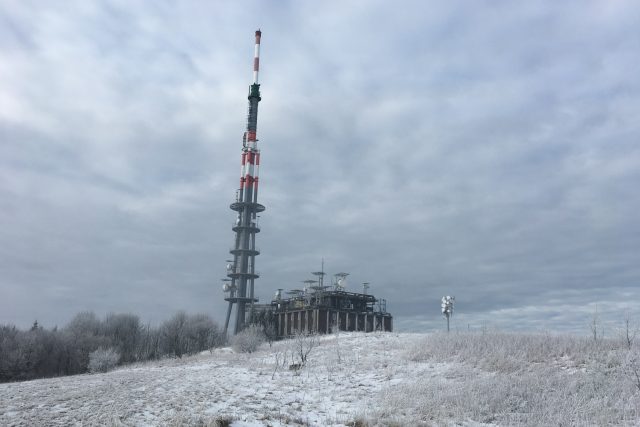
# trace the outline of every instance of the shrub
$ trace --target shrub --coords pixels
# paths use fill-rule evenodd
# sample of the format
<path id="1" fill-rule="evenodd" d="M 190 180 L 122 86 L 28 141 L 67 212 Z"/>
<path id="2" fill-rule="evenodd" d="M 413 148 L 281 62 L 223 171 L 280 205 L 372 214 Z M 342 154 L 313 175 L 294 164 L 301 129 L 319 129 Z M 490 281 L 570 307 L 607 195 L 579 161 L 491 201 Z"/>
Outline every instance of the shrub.
<path id="1" fill-rule="evenodd" d="M 316 334 L 300 331 L 296 331 L 293 338 L 292 345 L 292 352 L 297 359 L 299 368 L 305 366 L 309 355 L 313 350 L 313 349 L 319 345 L 319 340 Z"/>
<path id="2" fill-rule="evenodd" d="M 257 349 L 265 340 L 265 336 L 261 328 L 255 325 L 251 325 L 233 337 L 231 341 L 232 347 L 236 352 L 245 353 L 251 353 L 257 350 Z"/>
<path id="3" fill-rule="evenodd" d="M 117 364 L 121 356 L 112 348 L 105 349 L 101 347 L 94 351 L 89 354 L 89 364 L 88 368 L 90 373 L 106 372 L 114 368 Z"/>

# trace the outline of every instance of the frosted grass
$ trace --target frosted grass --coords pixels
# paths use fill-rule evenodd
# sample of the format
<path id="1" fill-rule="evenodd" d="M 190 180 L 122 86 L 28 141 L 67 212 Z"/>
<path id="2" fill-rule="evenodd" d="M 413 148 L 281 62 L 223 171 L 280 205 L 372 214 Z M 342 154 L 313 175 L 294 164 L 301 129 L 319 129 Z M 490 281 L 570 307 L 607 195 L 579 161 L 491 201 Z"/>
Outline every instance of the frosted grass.
<path id="1" fill-rule="evenodd" d="M 546 334 L 475 333 L 471 334 L 341 333 L 319 337 L 302 365 L 295 340 L 263 344 L 253 353 L 238 353 L 227 347 L 188 357 L 168 359 L 122 367 L 103 374 L 81 375 L 0 385 L 0 425 L 121 425 L 125 426 L 186 425 L 214 426 L 227 425 L 238 427 L 299 425 L 320 426 L 427 426 L 458 425 L 470 426 L 609 425 L 640 425 L 640 385 L 634 373 L 640 373 L 639 348 L 625 346 L 621 340 L 602 340 Z M 291 364 L 300 364 L 300 369 L 290 370 Z"/>

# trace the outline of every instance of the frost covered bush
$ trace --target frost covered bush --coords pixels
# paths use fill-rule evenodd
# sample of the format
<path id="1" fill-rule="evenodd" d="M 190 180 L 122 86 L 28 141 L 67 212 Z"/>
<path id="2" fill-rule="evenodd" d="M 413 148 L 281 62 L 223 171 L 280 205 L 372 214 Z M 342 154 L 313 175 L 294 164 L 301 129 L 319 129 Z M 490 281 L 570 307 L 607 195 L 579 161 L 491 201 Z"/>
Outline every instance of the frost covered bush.
<path id="1" fill-rule="evenodd" d="M 94 351 L 89 354 L 89 364 L 88 368 L 90 373 L 106 372 L 114 368 L 118 363 L 120 356 L 115 349 L 111 348 L 105 349 L 101 347 Z"/>
<path id="2" fill-rule="evenodd" d="M 242 353 L 251 353 L 257 350 L 257 349 L 266 339 L 261 327 L 255 325 L 251 325 L 236 335 L 231 340 L 231 344 L 234 351 Z"/>

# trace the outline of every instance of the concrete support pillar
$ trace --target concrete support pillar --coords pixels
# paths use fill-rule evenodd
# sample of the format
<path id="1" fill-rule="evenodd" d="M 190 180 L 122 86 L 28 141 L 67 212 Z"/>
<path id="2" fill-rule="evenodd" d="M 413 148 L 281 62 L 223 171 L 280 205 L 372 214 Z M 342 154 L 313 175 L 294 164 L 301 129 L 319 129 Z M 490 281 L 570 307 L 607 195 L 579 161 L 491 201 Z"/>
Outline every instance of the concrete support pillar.
<path id="1" fill-rule="evenodd" d="M 282 336 L 283 321 L 283 317 L 282 313 L 279 313 L 277 317 L 277 334 L 278 336 Z"/>
<path id="2" fill-rule="evenodd" d="M 290 313 L 285 313 L 285 331 L 284 335 L 287 336 L 289 335 L 289 329 Z"/>
<path id="3" fill-rule="evenodd" d="M 330 323 L 331 311 L 329 310 L 327 310 L 326 321 L 326 333 L 329 333 L 330 331 L 329 327 Z"/>

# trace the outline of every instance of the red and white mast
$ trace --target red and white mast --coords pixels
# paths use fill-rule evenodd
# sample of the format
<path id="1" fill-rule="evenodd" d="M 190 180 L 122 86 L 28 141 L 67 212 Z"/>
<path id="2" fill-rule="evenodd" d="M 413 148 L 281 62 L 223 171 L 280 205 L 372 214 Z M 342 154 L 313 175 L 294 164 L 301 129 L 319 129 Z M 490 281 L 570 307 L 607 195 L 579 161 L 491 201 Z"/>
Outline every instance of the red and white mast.
<path id="1" fill-rule="evenodd" d="M 254 57 L 253 80 L 253 84 L 259 84 L 258 76 L 259 70 L 259 63 L 260 45 L 261 31 L 257 30 L 255 34 L 255 44 Z"/>
<path id="2" fill-rule="evenodd" d="M 249 86 L 247 123 L 243 138 L 241 161 L 240 186 L 236 198 L 236 202 L 231 205 L 231 209 L 237 212 L 236 224 L 233 228 L 235 235 L 235 246 L 230 252 L 234 257 L 233 263 L 228 266 L 228 276 L 231 280 L 231 284 L 226 284 L 224 290 L 230 294 L 226 299 L 229 303 L 225 325 L 226 334 L 233 304 L 237 303 L 235 333 L 240 332 L 244 327 L 246 321 L 247 303 L 253 304 L 256 300 L 254 296 L 254 280 L 260 276 L 255 271 L 255 256 L 260 253 L 255 248 L 255 234 L 260 231 L 257 225 L 257 213 L 264 211 L 265 207 L 257 202 L 258 188 L 258 172 L 260 161 L 260 152 L 257 146 L 257 126 L 258 104 L 261 100 L 259 79 L 259 62 L 261 31 L 257 30 L 255 34 L 255 42 L 253 68 L 253 83 Z"/>

